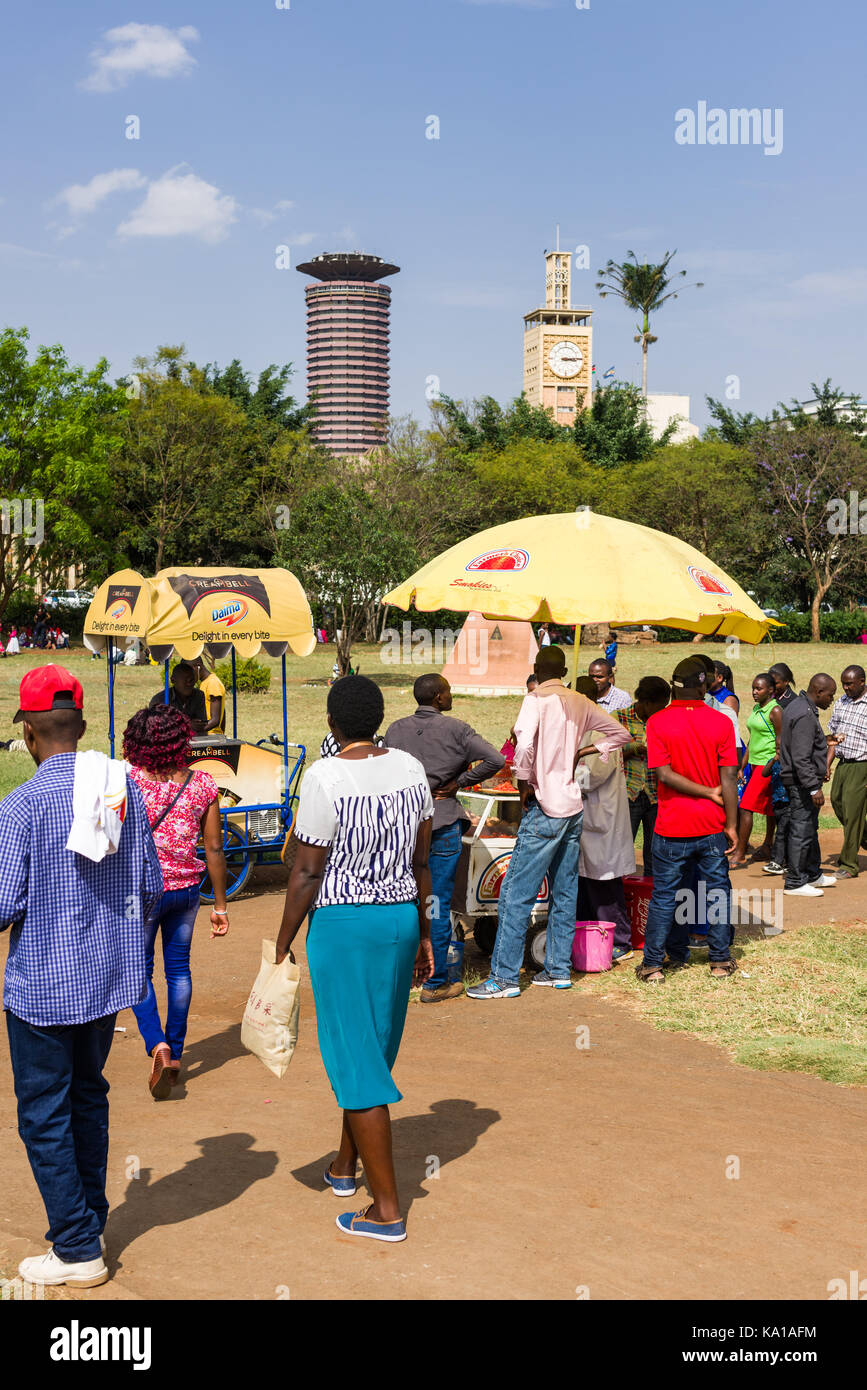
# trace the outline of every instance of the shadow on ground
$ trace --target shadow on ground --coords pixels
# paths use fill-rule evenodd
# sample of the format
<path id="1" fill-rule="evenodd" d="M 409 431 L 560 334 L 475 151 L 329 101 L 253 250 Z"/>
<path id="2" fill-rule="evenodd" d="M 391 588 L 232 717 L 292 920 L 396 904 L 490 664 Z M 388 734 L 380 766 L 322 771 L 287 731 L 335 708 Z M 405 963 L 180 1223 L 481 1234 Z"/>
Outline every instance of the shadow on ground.
<path id="1" fill-rule="evenodd" d="M 391 1123 L 395 1167 L 402 1208 L 407 1209 L 413 1201 L 422 1199 L 429 1194 L 422 1184 L 449 1163 L 472 1150 L 488 1128 L 502 1118 L 497 1110 L 479 1108 L 474 1101 L 454 1098 L 435 1102 L 428 1113 L 398 1118 Z M 315 1191 L 323 1190 L 323 1173 L 337 1152 L 335 1147 L 313 1161 L 292 1171 L 292 1175 L 302 1184 Z M 335 1117 L 335 1132 L 338 1132 L 339 1112 Z"/>

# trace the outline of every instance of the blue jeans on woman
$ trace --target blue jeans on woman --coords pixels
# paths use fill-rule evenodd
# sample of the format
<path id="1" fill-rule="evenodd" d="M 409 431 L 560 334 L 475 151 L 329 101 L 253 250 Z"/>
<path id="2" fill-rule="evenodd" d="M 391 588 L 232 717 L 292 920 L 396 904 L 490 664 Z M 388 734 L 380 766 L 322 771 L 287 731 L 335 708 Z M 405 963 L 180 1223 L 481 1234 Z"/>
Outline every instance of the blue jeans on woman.
<path id="1" fill-rule="evenodd" d="M 583 811 L 568 817 L 549 817 L 534 798 L 522 818 L 515 846 L 502 884 L 498 906 L 498 928 L 491 964 L 491 977 L 503 983 L 517 984 L 532 912 L 546 875 L 549 887 L 545 970 L 552 978 L 571 980 L 571 952 L 575 934 L 580 843 Z"/>
<path id="2" fill-rule="evenodd" d="M 164 892 L 156 912 L 145 921 L 147 993 L 143 1001 L 133 1008 L 149 1056 L 158 1044 L 168 1043 L 172 1061 L 179 1061 L 183 1050 L 192 991 L 190 953 L 192 937 L 199 905 L 199 884 L 186 888 Z M 162 929 L 162 948 L 167 987 L 167 1011 L 165 1030 L 161 1025 L 153 981 L 156 935 Z"/>
<path id="3" fill-rule="evenodd" d="M 708 959 L 711 963 L 729 961 L 733 933 L 731 925 L 731 890 L 728 860 L 725 853 L 729 843 L 723 833 L 692 837 L 665 837 L 656 832 L 653 841 L 653 889 L 646 922 L 643 964 L 645 968 L 661 969 L 667 945 L 671 960 L 686 961 L 689 957 L 689 932 L 696 927 L 699 913 L 705 909 L 707 920 Z M 704 890 L 699 889 L 700 881 L 704 881 Z"/>
<path id="4" fill-rule="evenodd" d="M 6 1018 L 18 1113 L 18 1127 L 50 1224 L 47 1236 L 59 1258 L 70 1263 L 97 1259 L 108 1210 L 105 1188 L 109 1135 L 108 1083 L 102 1075 L 113 1040 L 116 1014 L 78 1025 L 39 1027 L 7 1011 Z"/>
<path id="5" fill-rule="evenodd" d="M 448 954 L 451 938 L 451 921 L 450 908 L 458 865 L 462 848 L 463 821 L 459 820 L 447 826 L 442 826 L 432 832 L 429 860 L 433 901 L 430 914 L 431 941 L 434 958 L 434 974 L 422 985 L 425 990 L 432 991 L 447 983 Z"/>

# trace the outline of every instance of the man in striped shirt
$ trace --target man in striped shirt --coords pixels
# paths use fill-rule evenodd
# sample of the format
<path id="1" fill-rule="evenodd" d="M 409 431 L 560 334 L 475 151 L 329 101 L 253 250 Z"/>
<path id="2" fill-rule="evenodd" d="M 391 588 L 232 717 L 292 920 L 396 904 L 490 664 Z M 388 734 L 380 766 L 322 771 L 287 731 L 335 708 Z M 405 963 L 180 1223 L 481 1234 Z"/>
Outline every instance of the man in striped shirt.
<path id="1" fill-rule="evenodd" d="M 0 803 L 0 929 L 12 928 L 3 992 L 20 1131 L 48 1215 L 50 1252 L 21 1262 L 18 1273 L 30 1283 L 90 1287 L 108 1279 L 102 1235 L 108 1211 L 105 1188 L 108 1141 L 108 1085 L 103 1076 L 118 1011 L 141 1001 L 146 986 L 144 919 L 163 891 L 163 880 L 142 798 L 131 778 L 126 783 L 126 803 L 117 809 L 123 824 L 115 851 L 95 860 L 65 848 L 72 827 L 78 742 L 84 731 L 82 685 L 64 668 L 50 664 L 30 671 L 21 682 L 19 711 L 15 717 L 38 770 Z"/>

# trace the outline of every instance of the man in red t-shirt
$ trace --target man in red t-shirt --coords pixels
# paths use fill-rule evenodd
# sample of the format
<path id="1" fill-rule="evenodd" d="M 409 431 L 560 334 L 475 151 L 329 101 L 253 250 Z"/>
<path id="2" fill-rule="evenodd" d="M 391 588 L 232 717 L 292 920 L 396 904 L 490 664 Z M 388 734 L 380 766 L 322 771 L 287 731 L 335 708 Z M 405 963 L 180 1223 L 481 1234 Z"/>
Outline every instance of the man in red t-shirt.
<path id="1" fill-rule="evenodd" d="M 658 809 L 653 846 L 653 890 L 646 927 L 643 962 L 635 972 L 641 980 L 660 984 L 666 945 L 673 964 L 688 963 L 688 930 L 697 920 L 695 893 L 682 885 L 686 880 L 705 882 L 710 974 L 723 977 L 737 970 L 731 958 L 731 894 L 728 859 L 736 843 L 738 758 L 732 721 L 704 703 L 708 679 L 704 663 L 691 656 L 678 664 L 672 678 L 672 704 L 650 717 L 646 725 L 647 765 L 658 773 Z"/>

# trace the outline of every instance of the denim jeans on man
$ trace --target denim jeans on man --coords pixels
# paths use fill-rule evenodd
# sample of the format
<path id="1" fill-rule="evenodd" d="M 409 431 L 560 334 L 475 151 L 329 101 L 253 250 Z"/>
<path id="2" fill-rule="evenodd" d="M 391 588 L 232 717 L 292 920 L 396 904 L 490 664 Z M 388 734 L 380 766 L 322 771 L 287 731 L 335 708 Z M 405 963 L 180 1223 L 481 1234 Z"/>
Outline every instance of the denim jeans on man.
<path id="1" fill-rule="evenodd" d="M 719 833 L 695 837 L 665 837 L 656 833 L 653 842 L 653 890 L 646 924 L 643 963 L 644 967 L 661 969 L 667 945 L 671 960 L 687 960 L 689 952 L 688 938 L 690 930 L 696 923 L 701 904 L 684 897 L 684 882 L 705 883 L 708 956 L 710 963 L 729 961 L 733 933 L 731 925 L 731 890 L 728 861 L 725 852 L 728 847 L 726 835 Z"/>
<path id="2" fill-rule="evenodd" d="M 82 1024 L 42 1027 L 26 1022 L 7 1010 L 6 1017 L 18 1110 L 18 1126 L 49 1220 L 48 1238 L 59 1258 L 69 1263 L 97 1259 L 108 1210 L 105 1188 L 109 1135 L 108 1083 L 102 1074 L 113 1040 L 116 1014 Z"/>
<path id="3" fill-rule="evenodd" d="M 491 976 L 499 982 L 517 984 L 523 959 L 527 931 L 539 891 L 547 873 L 549 892 L 545 970 L 553 978 L 570 979 L 572 946 L 574 941 L 577 905 L 580 840 L 584 812 L 561 818 L 547 816 L 534 798 L 522 818 L 517 839 L 502 886 L 498 906 L 498 929 L 491 964 Z"/>
<path id="4" fill-rule="evenodd" d="M 180 1060 L 185 1039 L 192 988 L 190 965 L 191 942 L 200 900 L 199 888 L 197 884 L 190 887 L 163 893 L 158 910 L 145 921 L 145 945 L 147 981 L 147 992 L 143 1001 L 133 1008 L 149 1056 L 158 1044 L 168 1043 L 173 1061 Z M 160 928 L 162 932 L 162 944 L 167 990 L 167 1010 L 165 1030 L 161 1026 L 153 980 L 156 935 Z"/>
<path id="5" fill-rule="evenodd" d="M 447 960 L 451 935 L 450 907 L 462 845 L 463 821 L 456 821 L 432 832 L 429 856 L 433 902 L 430 917 L 431 942 L 434 956 L 434 974 L 425 982 L 423 989 L 431 991 L 447 983 Z"/>
<path id="6" fill-rule="evenodd" d="M 821 853 L 818 834 L 819 822 L 819 810 L 808 791 L 798 783 L 787 788 L 790 797 L 785 886 L 786 889 L 795 889 L 815 881 L 821 874 Z"/>
<path id="7" fill-rule="evenodd" d="M 658 809 L 657 801 L 651 802 L 646 792 L 642 790 L 629 803 L 630 823 L 634 841 L 639 826 L 643 826 L 643 867 L 645 876 L 650 877 L 652 873 L 652 844 Z"/>

